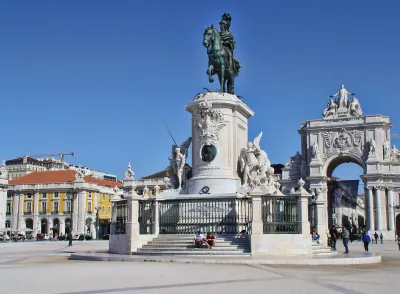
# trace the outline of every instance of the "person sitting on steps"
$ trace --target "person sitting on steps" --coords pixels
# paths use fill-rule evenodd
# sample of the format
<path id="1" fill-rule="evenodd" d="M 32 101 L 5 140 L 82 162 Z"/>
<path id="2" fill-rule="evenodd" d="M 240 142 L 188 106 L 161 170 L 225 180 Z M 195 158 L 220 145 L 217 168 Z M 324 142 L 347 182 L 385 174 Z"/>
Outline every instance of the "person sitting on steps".
<path id="1" fill-rule="evenodd" d="M 195 248 L 201 248 L 201 247 L 205 242 L 209 248 L 210 247 L 206 241 L 206 240 L 203 236 L 200 231 L 198 231 L 195 236 L 193 241 L 195 246 L 197 247 Z"/>
<path id="2" fill-rule="evenodd" d="M 207 248 L 212 249 L 213 246 L 215 246 L 216 238 L 214 234 L 210 232 L 208 232 L 206 238 L 207 243 L 209 247 Z"/>

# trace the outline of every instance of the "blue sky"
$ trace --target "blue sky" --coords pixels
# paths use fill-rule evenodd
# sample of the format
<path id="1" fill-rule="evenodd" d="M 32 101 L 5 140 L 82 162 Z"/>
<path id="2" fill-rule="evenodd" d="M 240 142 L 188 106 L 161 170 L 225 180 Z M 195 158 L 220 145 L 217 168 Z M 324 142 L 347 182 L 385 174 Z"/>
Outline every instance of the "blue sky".
<path id="1" fill-rule="evenodd" d="M 228 11 L 232 17 L 231 29 L 237 40 L 236 55 L 243 67 L 236 83 L 236 91 L 255 112 L 255 117 L 251 118 L 249 135 L 251 139 L 263 131 L 262 147 L 274 163 L 283 163 L 299 149 L 300 139 L 297 131 L 303 121 L 320 118 L 328 98 L 343 82 L 347 89 L 356 93 L 366 114 L 380 113 L 391 116 L 395 132 L 400 133 L 398 117 L 400 85 L 399 81 L 400 57 L 399 21 L 400 3 L 393 1 L 382 3 L 375 1 L 217 1 L 160 0 L 155 1 L 4 1 L 0 2 L 0 89 L 2 120 L 0 158 L 7 159 L 27 154 L 53 153 L 63 151 L 75 151 L 77 156 L 70 161 L 121 176 L 130 160 L 137 177 L 157 172 L 167 166 L 172 142 L 164 126 L 165 120 L 178 142 L 183 142 L 191 133 L 190 115 L 183 108 L 203 87 L 216 88 L 217 84 L 209 85 L 206 74 L 207 56 L 201 41 L 204 27 L 211 24 L 217 25 L 223 12 Z M 351 168 L 344 167 L 334 174 L 345 178 L 353 178 L 360 173 L 359 167 Z"/>

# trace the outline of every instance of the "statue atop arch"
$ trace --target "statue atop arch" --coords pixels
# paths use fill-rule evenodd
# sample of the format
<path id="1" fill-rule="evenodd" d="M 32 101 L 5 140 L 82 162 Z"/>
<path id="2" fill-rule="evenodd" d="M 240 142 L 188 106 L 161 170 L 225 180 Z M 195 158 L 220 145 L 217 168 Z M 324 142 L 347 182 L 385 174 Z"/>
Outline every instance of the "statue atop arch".
<path id="1" fill-rule="evenodd" d="M 336 94 L 331 95 L 327 107 L 323 112 L 323 117 L 326 118 L 349 117 L 357 117 L 362 115 L 362 111 L 361 106 L 357 98 L 355 96 L 350 102 L 349 95 L 354 96 L 355 94 L 348 91 L 342 84 Z M 336 97 L 336 100 L 333 99 Z"/>

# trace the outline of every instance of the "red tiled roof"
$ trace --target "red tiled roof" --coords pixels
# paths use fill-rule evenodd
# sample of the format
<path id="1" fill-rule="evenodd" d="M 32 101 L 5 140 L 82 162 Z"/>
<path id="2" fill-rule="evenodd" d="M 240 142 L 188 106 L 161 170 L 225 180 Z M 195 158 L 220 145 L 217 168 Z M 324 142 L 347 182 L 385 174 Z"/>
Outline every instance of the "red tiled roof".
<path id="1" fill-rule="evenodd" d="M 117 182 L 100 179 L 96 178 L 88 177 L 84 177 L 84 180 L 87 182 L 95 183 L 102 186 L 108 187 L 115 188 L 115 186 L 121 187 L 122 185 L 122 183 L 121 182 Z"/>
<path id="2" fill-rule="evenodd" d="M 10 185 L 23 184 L 37 184 L 54 183 L 58 183 L 71 182 L 75 181 L 75 177 L 76 171 L 72 170 L 60 170 L 58 171 L 48 171 L 34 172 L 27 174 L 15 179 L 10 180 L 9 183 Z M 86 182 L 95 183 L 101 186 L 109 187 L 113 188 L 116 186 L 120 187 L 123 183 L 99 179 L 85 176 L 84 179 Z"/>

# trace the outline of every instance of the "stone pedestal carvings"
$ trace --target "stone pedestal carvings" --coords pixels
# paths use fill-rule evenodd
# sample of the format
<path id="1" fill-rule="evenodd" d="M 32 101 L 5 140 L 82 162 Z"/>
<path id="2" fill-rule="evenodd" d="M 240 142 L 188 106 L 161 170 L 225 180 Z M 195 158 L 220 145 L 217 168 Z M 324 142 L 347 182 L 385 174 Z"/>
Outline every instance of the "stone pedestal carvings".
<path id="1" fill-rule="evenodd" d="M 238 160 L 241 150 L 246 146 L 248 139 L 248 118 L 254 115 L 253 111 L 236 96 L 225 93 L 210 92 L 197 95 L 194 100 L 184 107 L 192 114 L 192 178 L 187 182 L 185 194 L 199 194 L 205 186 L 209 187 L 207 193 L 215 194 L 224 193 L 236 193 L 240 184 L 240 180 L 238 174 Z"/>

